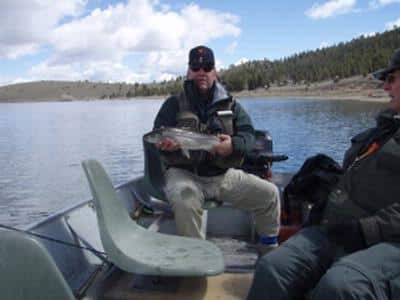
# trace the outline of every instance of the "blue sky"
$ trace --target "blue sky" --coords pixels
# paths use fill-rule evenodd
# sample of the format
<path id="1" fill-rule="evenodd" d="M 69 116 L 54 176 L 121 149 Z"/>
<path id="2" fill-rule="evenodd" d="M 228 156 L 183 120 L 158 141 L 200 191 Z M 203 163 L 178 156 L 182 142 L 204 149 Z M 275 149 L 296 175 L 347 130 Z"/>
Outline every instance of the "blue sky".
<path id="1" fill-rule="evenodd" d="M 167 0 L 1 0 L 0 8 L 0 85 L 37 80 L 82 80 L 116 82 L 146 82 L 168 79 L 184 74 L 187 64 L 187 53 L 190 48 L 203 43 L 214 49 L 219 69 L 248 60 L 267 58 L 273 60 L 289 56 L 302 51 L 311 50 L 348 41 L 361 35 L 371 35 L 400 25 L 400 0 L 327 0 L 279 1 L 209 0 L 201 1 Z"/>

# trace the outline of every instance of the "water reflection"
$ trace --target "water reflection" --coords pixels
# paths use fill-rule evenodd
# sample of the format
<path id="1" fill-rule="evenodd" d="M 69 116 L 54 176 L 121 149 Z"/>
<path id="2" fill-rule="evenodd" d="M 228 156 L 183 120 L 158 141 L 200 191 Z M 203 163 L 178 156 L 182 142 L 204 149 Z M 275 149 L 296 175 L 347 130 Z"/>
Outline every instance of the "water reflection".
<path id="1" fill-rule="evenodd" d="M 90 194 L 80 164 L 83 159 L 95 158 L 102 162 L 110 174 L 114 184 L 119 184 L 142 172 L 143 160 L 141 137 L 143 133 L 151 129 L 153 119 L 161 103 L 160 101 L 146 100 L 137 101 L 107 101 L 85 102 L 39 103 L 2 104 L 0 110 L 0 164 L 2 171 L 0 175 L 0 223 L 17 224 L 27 224 L 39 219 L 51 212 L 89 198 Z"/>
<path id="2" fill-rule="evenodd" d="M 83 159 L 95 158 L 102 162 L 112 178 L 114 184 L 119 184 L 141 174 L 143 170 L 142 135 L 151 129 L 153 120 L 162 102 L 161 100 L 137 100 L 133 101 L 113 101 L 42 103 L 0 104 L 0 217 L 0 223 L 15 225 L 27 224 L 40 219 L 60 209 L 91 197 L 80 164 Z M 274 171 L 294 171 L 299 167 L 306 157 L 322 151 L 340 161 L 351 137 L 362 129 L 373 125 L 372 117 L 382 108 L 382 104 L 307 100 L 270 100 L 252 99 L 241 101 L 251 115 L 256 128 L 269 129 L 274 138 L 275 151 L 288 154 L 290 158 L 287 162 L 274 164 Z"/>

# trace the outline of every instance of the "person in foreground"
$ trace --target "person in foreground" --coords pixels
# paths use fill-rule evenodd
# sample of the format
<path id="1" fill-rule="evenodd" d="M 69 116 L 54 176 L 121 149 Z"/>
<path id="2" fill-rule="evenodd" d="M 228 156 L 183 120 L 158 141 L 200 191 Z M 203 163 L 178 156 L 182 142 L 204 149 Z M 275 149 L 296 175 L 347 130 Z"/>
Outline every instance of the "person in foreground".
<path id="1" fill-rule="evenodd" d="M 172 139 L 164 138 L 158 145 L 168 166 L 165 176 L 166 180 L 164 191 L 173 208 L 178 233 L 185 236 L 204 238 L 201 228 L 202 218 L 202 204 L 206 198 L 212 198 L 218 201 L 227 201 L 238 207 L 254 213 L 256 230 L 260 238 L 259 249 L 263 253 L 277 246 L 277 240 L 280 224 L 280 205 L 278 188 L 273 184 L 236 168 L 240 166 L 246 153 L 251 150 L 255 142 L 254 129 L 248 115 L 239 103 L 232 98 L 217 79 L 213 50 L 202 45 L 189 50 L 189 65 L 183 90 L 179 95 L 169 97 L 163 104 L 158 113 L 154 122 L 154 129 L 162 127 L 183 127 L 194 131 L 213 134 L 218 134 L 220 142 L 212 149 L 212 153 L 201 151 L 190 151 L 190 158 L 184 157 L 180 150 L 180 145 Z"/>
<path id="2" fill-rule="evenodd" d="M 307 226 L 277 249 L 261 258 L 257 266 L 254 279 L 247 300 L 266 299 L 306 299 L 330 299 L 400 299 L 400 123 L 400 48 L 393 56 L 388 67 L 374 73 L 375 77 L 384 82 L 383 88 L 391 98 L 389 109 L 379 114 L 376 127 L 365 131 L 352 138 L 352 145 L 345 155 L 343 166 L 345 173 L 341 176 L 338 186 L 329 194 L 320 225 Z"/>

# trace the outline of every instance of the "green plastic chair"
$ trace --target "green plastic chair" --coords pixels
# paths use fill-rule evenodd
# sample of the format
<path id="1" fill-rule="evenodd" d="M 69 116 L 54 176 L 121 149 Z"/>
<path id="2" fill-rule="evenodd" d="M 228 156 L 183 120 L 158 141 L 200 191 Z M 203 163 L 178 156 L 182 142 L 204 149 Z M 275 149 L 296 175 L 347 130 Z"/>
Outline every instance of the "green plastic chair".
<path id="1" fill-rule="evenodd" d="M 45 247 L 31 236 L 20 232 L 4 230 L 0 230 L 0 298 L 7 300 L 34 300 L 38 299 L 45 300 L 74 300 L 75 298 L 70 288 Z"/>
<path id="2" fill-rule="evenodd" d="M 127 272 L 146 275 L 165 276 L 207 276 L 221 274 L 224 270 L 224 263 L 222 254 L 218 247 L 212 243 L 204 240 L 158 233 L 143 228 L 131 219 L 123 203 L 118 198 L 110 180 L 100 163 L 94 160 L 82 161 L 82 165 L 87 177 L 93 197 L 96 208 L 98 224 L 102 243 L 109 260 L 119 268 Z"/>
<path id="3" fill-rule="evenodd" d="M 144 186 L 149 194 L 154 197 L 161 200 L 166 201 L 166 196 L 164 192 L 162 187 L 164 186 L 165 182 L 164 174 L 166 169 L 165 165 L 161 158 L 159 151 L 153 144 L 146 142 L 146 136 L 152 133 L 151 132 L 144 135 L 142 140 L 144 152 L 144 176 L 143 180 Z"/>

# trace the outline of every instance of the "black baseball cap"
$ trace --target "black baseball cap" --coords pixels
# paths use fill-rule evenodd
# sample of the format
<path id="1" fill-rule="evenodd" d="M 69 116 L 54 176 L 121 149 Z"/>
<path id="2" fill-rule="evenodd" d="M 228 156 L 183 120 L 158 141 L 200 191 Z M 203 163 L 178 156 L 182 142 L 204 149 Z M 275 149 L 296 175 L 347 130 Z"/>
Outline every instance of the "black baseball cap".
<path id="1" fill-rule="evenodd" d="M 189 53 L 189 65 L 199 65 L 208 64 L 212 66 L 213 68 L 215 65 L 215 61 L 213 51 L 209 48 L 205 46 L 201 45 L 191 49 Z"/>
<path id="2" fill-rule="evenodd" d="M 400 70 L 400 48 L 396 50 L 395 51 L 387 67 L 376 71 L 373 74 L 374 78 L 384 81 L 386 79 L 387 75 L 395 71 L 396 70 Z"/>

